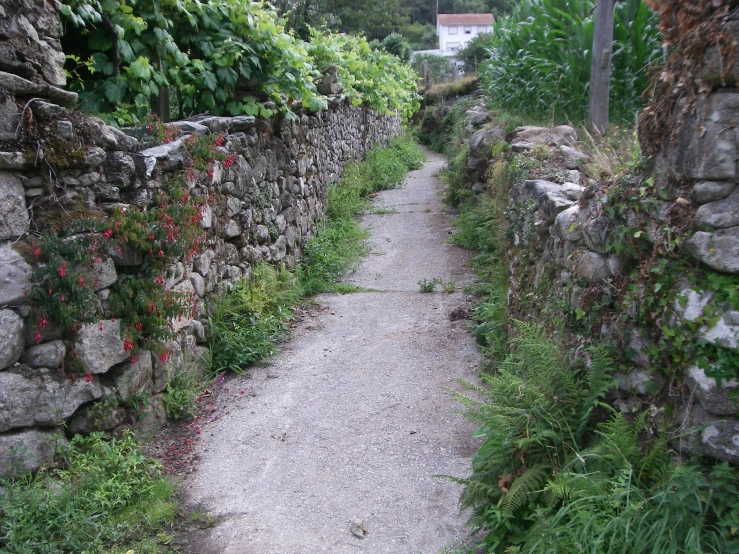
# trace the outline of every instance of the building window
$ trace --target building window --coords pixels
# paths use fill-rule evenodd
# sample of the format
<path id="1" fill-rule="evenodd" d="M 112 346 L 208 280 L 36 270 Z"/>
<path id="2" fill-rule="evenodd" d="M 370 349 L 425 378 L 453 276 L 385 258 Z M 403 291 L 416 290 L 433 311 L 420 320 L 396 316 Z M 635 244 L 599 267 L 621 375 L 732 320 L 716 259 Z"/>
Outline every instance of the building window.
<path id="1" fill-rule="evenodd" d="M 460 44 L 457 42 L 448 42 L 447 45 L 447 50 L 454 51 L 455 51 L 458 49 L 459 49 Z"/>
<path id="2" fill-rule="evenodd" d="M 448 29 L 448 34 L 451 35 L 455 35 L 458 33 L 458 29 L 457 26 L 450 26 Z"/>
<path id="3" fill-rule="evenodd" d="M 472 30 L 472 27 L 470 26 L 464 26 L 464 34 L 471 34 Z"/>

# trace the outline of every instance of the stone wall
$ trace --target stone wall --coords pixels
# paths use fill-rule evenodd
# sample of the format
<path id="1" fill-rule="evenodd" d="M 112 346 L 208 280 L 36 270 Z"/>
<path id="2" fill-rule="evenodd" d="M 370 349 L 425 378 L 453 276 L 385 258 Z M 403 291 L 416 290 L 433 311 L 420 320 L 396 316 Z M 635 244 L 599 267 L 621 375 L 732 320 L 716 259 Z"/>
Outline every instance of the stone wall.
<path id="1" fill-rule="evenodd" d="M 725 379 L 719 384 L 709 375 L 720 360 L 739 360 L 739 313 L 725 291 L 710 288 L 711 279 L 720 278 L 739 291 L 739 192 L 737 188 L 739 149 L 732 122 L 739 120 L 739 93 L 731 87 L 712 93 L 693 115 L 684 119 L 671 150 L 655 159 L 652 172 L 600 182 L 587 178 L 582 166 L 590 162 L 573 128 L 566 126 L 551 128 L 524 127 L 508 133 L 481 101 L 466 113 L 469 152 L 465 172 L 473 193 L 478 194 L 510 174 L 527 175 L 512 183 L 506 207 L 509 270 L 508 312 L 512 318 L 539 321 L 575 352 L 591 341 L 612 345 L 617 363 L 616 385 L 607 400 L 622 413 L 633 414 L 648 410 L 655 433 L 667 430 L 674 436 L 674 449 L 739 463 L 739 405 L 737 398 L 738 379 Z"/>
<path id="2" fill-rule="evenodd" d="M 330 96 L 327 109 L 316 113 L 297 112 L 295 121 L 201 116 L 172 124 L 181 131 L 178 139 L 153 147 L 94 118 L 61 106 L 75 104 L 77 95 L 62 90 L 58 38 L 60 31 L 53 6 L 28 0 L 12 7 L 18 15 L 12 16 L 6 1 L 0 22 L 0 46 L 3 50 L 0 83 L 5 92 L 0 109 L 0 214 L 0 476 L 13 469 L 33 470 L 50 461 L 57 446 L 74 434 L 101 431 L 116 433 L 131 427 L 150 433 L 165 424 L 166 415 L 161 394 L 174 372 L 200 373 L 207 354 L 207 323 L 210 301 L 223 282 L 250 277 L 253 266 L 263 261 L 293 266 L 315 231 L 316 220 L 326 209 L 328 185 L 339 178 L 346 163 L 361 159 L 369 147 L 389 140 L 401 131 L 401 119 L 354 106 L 341 95 Z M 62 218 L 71 204 L 103 214 L 117 208 L 152 206 L 161 187 L 183 168 L 187 158 L 184 142 L 191 134 L 206 135 L 214 133 L 224 136 L 220 150 L 230 162 L 216 162 L 210 173 L 192 171 L 187 182 L 193 197 L 207 198 L 200 223 L 207 236 L 207 245 L 190 263 L 172 266 L 166 288 L 191 296 L 197 307 L 193 317 L 171 322 L 177 335 L 169 346 L 170 358 L 166 362 L 143 350 L 133 360 L 121 337 L 121 322 L 111 319 L 86 323 L 71 331 L 50 323 L 40 330 L 31 320 L 25 294 L 34 286 L 34 264 L 24 249 L 50 208 Z M 122 271 L 129 273 L 144 261 L 136 251 L 111 251 L 93 268 L 98 298 L 103 304 Z M 69 368 L 70 350 L 85 367 L 87 376 Z M 143 405 L 132 406 L 130 402 L 143 399 Z"/>

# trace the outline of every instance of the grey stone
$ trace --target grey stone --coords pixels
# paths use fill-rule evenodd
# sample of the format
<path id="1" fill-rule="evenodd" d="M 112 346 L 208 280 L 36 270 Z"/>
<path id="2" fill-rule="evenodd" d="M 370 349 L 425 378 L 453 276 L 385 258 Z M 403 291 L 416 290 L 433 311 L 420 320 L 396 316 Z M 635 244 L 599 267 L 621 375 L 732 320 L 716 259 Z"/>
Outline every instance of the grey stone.
<path id="1" fill-rule="evenodd" d="M 73 141 L 75 138 L 75 131 L 73 123 L 70 121 L 62 120 L 58 120 L 56 127 L 56 133 L 59 138 L 66 141 Z"/>
<path id="2" fill-rule="evenodd" d="M 21 317 L 12 310 L 2 309 L 0 312 L 0 370 L 9 367 L 19 360 L 24 350 L 24 323 Z"/>
<path id="3" fill-rule="evenodd" d="M 581 236 L 581 232 L 578 222 L 578 214 L 580 210 L 579 205 L 576 204 L 558 214 L 554 222 L 551 233 L 563 240 L 574 241 L 580 240 Z"/>
<path id="4" fill-rule="evenodd" d="M 26 262 L 20 254 L 14 250 L 10 243 L 0 244 L 0 306 L 13 306 L 24 303 L 24 292 L 31 290 L 33 283 L 33 269 Z"/>
<path id="5" fill-rule="evenodd" d="M 210 270 L 211 263 L 212 263 L 216 255 L 214 251 L 210 249 L 207 249 L 202 252 L 193 261 L 193 269 L 199 273 L 203 276 L 207 276 Z"/>
<path id="6" fill-rule="evenodd" d="M 705 411 L 699 403 L 692 407 L 688 416 L 682 419 L 686 420 L 687 431 L 692 431 L 692 433 L 682 435 L 679 440 L 681 449 L 690 452 L 698 453 L 735 464 L 739 464 L 739 420 L 729 417 L 718 417 Z"/>
<path id="7" fill-rule="evenodd" d="M 207 334 L 205 327 L 201 322 L 197 320 L 192 320 L 191 324 L 194 336 L 197 344 L 201 344 L 206 343 L 208 339 Z"/>
<path id="8" fill-rule="evenodd" d="M 608 265 L 607 259 L 602 255 L 594 252 L 586 251 L 577 260 L 577 276 L 590 282 L 594 282 L 608 279 L 611 275 Z"/>
<path id="9" fill-rule="evenodd" d="M 529 126 L 520 127 L 515 130 L 515 135 L 511 142 L 512 146 L 523 143 L 534 144 L 553 144 L 557 146 L 566 145 L 575 145 L 578 141 L 577 133 L 573 127 L 566 125 L 562 125 L 553 128 Z"/>
<path id="10" fill-rule="evenodd" d="M 240 199 L 232 196 L 227 196 L 226 200 L 227 210 L 227 214 L 229 218 L 236 216 L 241 210 L 242 202 Z"/>
<path id="11" fill-rule="evenodd" d="M 52 461 L 56 453 L 66 445 L 66 440 L 60 432 L 53 431 L 26 430 L 21 432 L 5 435 L 0 435 L 0 477 L 5 477 L 17 475 L 37 470 Z"/>
<path id="12" fill-rule="evenodd" d="M 99 261 L 94 263 L 90 271 L 90 277 L 94 286 L 94 290 L 97 291 L 107 288 L 118 280 L 114 262 L 112 258 L 106 257 Z"/>
<path id="13" fill-rule="evenodd" d="M 213 212 L 211 206 L 208 204 L 204 204 L 201 209 L 201 213 L 202 217 L 199 224 L 204 229 L 208 229 L 212 227 L 213 221 Z"/>
<path id="14" fill-rule="evenodd" d="M 106 431 L 118 426 L 124 421 L 126 413 L 125 409 L 119 407 L 107 405 L 104 403 L 96 403 L 78 410 L 66 424 L 67 429 L 69 433 L 74 434 L 87 435 L 93 432 Z"/>
<path id="15" fill-rule="evenodd" d="M 0 432 L 36 425 L 41 426 L 57 425 L 73 414 L 83 404 L 101 398 L 103 392 L 97 377 L 88 382 L 80 378 L 73 382 L 64 377 L 53 376 L 45 369 L 32 370 L 28 369 L 21 374 L 8 371 L 0 372 Z"/>
<path id="16" fill-rule="evenodd" d="M 241 229 L 237 222 L 233 220 L 228 220 L 224 229 L 225 236 L 228 238 L 233 238 L 241 234 Z"/>
<path id="17" fill-rule="evenodd" d="M 66 347 L 62 340 L 51 341 L 28 347 L 21 358 L 22 363 L 33 368 L 44 368 L 55 369 L 61 366 L 66 353 Z"/>
<path id="18" fill-rule="evenodd" d="M 105 249 L 106 253 L 113 261 L 116 266 L 123 267 L 129 267 L 138 266 L 143 263 L 143 254 L 133 246 L 125 244 L 116 244 L 110 243 Z"/>
<path id="19" fill-rule="evenodd" d="M 478 130 L 470 137 L 469 144 L 472 155 L 476 157 L 490 157 L 492 145 L 496 142 L 499 142 L 505 140 L 505 130 L 496 126 L 494 127 L 488 127 Z"/>
<path id="20" fill-rule="evenodd" d="M 584 191 L 584 187 L 570 182 L 565 182 L 561 187 L 561 191 L 567 198 L 571 200 L 576 201 L 580 199 Z"/>
<path id="21" fill-rule="evenodd" d="M 469 124 L 476 127 L 482 125 L 488 121 L 490 116 L 489 112 L 485 111 L 468 110 L 465 114 Z"/>
<path id="22" fill-rule="evenodd" d="M 93 185 L 99 182 L 101 178 L 100 174 L 96 172 L 91 172 L 93 173 L 88 173 L 80 176 L 78 180 L 80 186 L 84 187 L 88 187 Z"/>
<path id="23" fill-rule="evenodd" d="M 133 426 L 138 436 L 140 436 L 145 440 L 150 440 L 153 435 L 165 427 L 167 423 L 167 415 L 165 402 L 161 396 L 155 396 L 150 398 L 147 404 L 139 415 L 138 419 L 134 422 Z"/>
<path id="24" fill-rule="evenodd" d="M 269 229 L 264 225 L 257 225 L 255 229 L 255 237 L 258 244 L 266 244 L 270 242 Z"/>
<path id="25" fill-rule="evenodd" d="M 12 100 L 2 97 L 0 100 L 0 141 L 11 142 L 16 140 L 16 131 L 20 117 L 20 111 L 17 106 Z"/>
<path id="26" fill-rule="evenodd" d="M 706 227 L 720 228 L 733 227 L 739 225 L 739 191 L 735 191 L 725 199 L 717 200 L 704 204 L 696 211 L 694 218 L 694 223 L 697 228 L 708 228 Z"/>
<path id="27" fill-rule="evenodd" d="M 588 248 L 600 254 L 604 254 L 606 251 L 607 238 L 611 223 L 609 218 L 604 214 L 600 214 L 594 218 L 581 221 L 582 229 L 582 234 L 584 241 Z M 582 215 L 588 216 L 589 212 Z"/>
<path id="28" fill-rule="evenodd" d="M 737 147 L 735 133 L 725 131 L 732 128 L 739 105 L 739 94 L 732 92 L 724 92 L 708 95 L 706 102 L 699 102 L 694 111 L 685 110 L 685 100 L 679 101 L 676 110 L 683 114 L 672 148 L 665 149 L 668 154 L 657 159 L 657 168 L 663 170 L 664 176 L 679 179 L 689 179 L 713 181 L 735 181 L 736 175 Z M 664 139 L 672 142 L 671 136 Z"/>
<path id="29" fill-rule="evenodd" d="M 146 390 L 149 386 L 153 376 L 152 356 L 150 352 L 141 350 L 138 354 L 138 359 L 132 363 L 125 363 L 111 371 L 112 383 L 116 394 L 124 403 L 129 401 L 135 396 Z"/>
<path id="30" fill-rule="evenodd" d="M 560 192 L 547 192 L 538 198 L 539 208 L 545 220 L 549 223 L 553 223 L 558 215 L 560 213 L 573 206 L 574 202 Z"/>
<path id="31" fill-rule="evenodd" d="M 76 103 L 78 97 L 76 93 L 66 91 L 53 86 L 42 84 L 38 84 L 13 74 L 0 71 L 0 87 L 19 96 L 41 96 L 63 106 L 69 106 Z"/>
<path id="32" fill-rule="evenodd" d="M 27 158 L 23 152 L 0 152 L 0 169 L 7 169 L 18 170 L 20 171 L 30 169 L 34 166 L 34 162 L 32 158 Z"/>
<path id="33" fill-rule="evenodd" d="M 722 229 L 715 232 L 707 232 L 699 231 L 686 241 L 686 249 L 692 257 L 717 270 L 735 274 L 739 272 L 739 226 L 726 229 Z"/>
<path id="34" fill-rule="evenodd" d="M 94 374 L 106 373 L 111 367 L 124 361 L 129 357 L 129 352 L 124 349 L 124 345 L 120 335 L 120 320 L 102 320 L 95 323 L 83 324 L 77 332 L 73 344 L 77 357 L 84 367 Z"/>
<path id="35" fill-rule="evenodd" d="M 202 276 L 198 273 L 193 272 L 188 276 L 191 282 L 194 290 L 197 295 L 201 298 L 203 298 L 205 294 L 205 282 Z"/>
<path id="36" fill-rule="evenodd" d="M 179 139 L 174 141 L 150 148 L 139 152 L 139 159 L 143 162 L 145 178 L 150 178 L 155 168 L 165 172 L 179 169 L 183 167 L 188 157 L 187 150 L 184 145 L 183 139 Z"/>
<path id="37" fill-rule="evenodd" d="M 108 182 L 116 186 L 123 188 L 129 187 L 136 173 L 136 166 L 133 158 L 129 153 L 118 151 L 108 152 L 104 167 L 106 178 Z"/>
<path id="38" fill-rule="evenodd" d="M 187 121 L 176 121 L 169 124 L 179 129 L 182 134 L 190 134 L 194 133 L 200 136 L 204 136 L 210 134 L 210 130 L 205 126 L 195 122 Z"/>
<path id="39" fill-rule="evenodd" d="M 184 355 L 181 347 L 179 343 L 175 341 L 168 344 L 167 347 L 170 356 L 167 361 L 163 361 L 157 357 L 153 357 L 153 368 L 151 389 L 153 393 L 159 393 L 165 390 L 169 382 L 178 370 L 182 368 L 185 362 Z"/>
<path id="40" fill-rule="evenodd" d="M 582 161 L 588 160 L 589 156 L 577 149 L 562 143 L 559 148 L 562 152 L 568 156 L 573 160 L 577 162 Z"/>
<path id="41" fill-rule="evenodd" d="M 710 413 L 718 415 L 732 415 L 739 414 L 739 406 L 732 397 L 731 391 L 739 387 L 739 381 L 736 379 L 722 380 L 720 388 L 715 378 L 707 376 L 704 370 L 695 364 L 687 370 L 685 377 L 686 382 L 695 396 L 700 402 L 703 409 Z"/>
<path id="42" fill-rule="evenodd" d="M 37 198 L 43 196 L 45 192 L 43 188 L 27 188 L 24 192 L 26 198 L 29 199 Z"/>
<path id="43" fill-rule="evenodd" d="M 697 203 L 704 204 L 726 198 L 736 189 L 736 183 L 723 181 L 701 181 L 695 184 L 691 192 L 692 197 Z"/>
<path id="44" fill-rule="evenodd" d="M 34 115 L 43 119 L 48 119 L 59 116 L 65 113 L 65 109 L 58 105 L 37 99 L 29 103 L 31 109 Z"/>
<path id="45" fill-rule="evenodd" d="M 287 241 L 285 235 L 280 235 L 271 248 L 271 257 L 273 261 L 278 261 L 283 259 L 286 255 Z"/>

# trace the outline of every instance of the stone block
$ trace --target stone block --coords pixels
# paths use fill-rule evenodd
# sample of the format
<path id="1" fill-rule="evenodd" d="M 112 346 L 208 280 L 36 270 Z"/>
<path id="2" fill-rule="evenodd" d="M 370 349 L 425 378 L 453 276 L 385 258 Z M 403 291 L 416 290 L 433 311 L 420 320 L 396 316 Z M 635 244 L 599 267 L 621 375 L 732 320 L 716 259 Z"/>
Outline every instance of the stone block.
<path id="1" fill-rule="evenodd" d="M 145 440 L 150 440 L 155 434 L 166 426 L 167 420 L 166 406 L 162 396 L 154 396 L 149 399 L 148 404 L 144 407 L 138 417 L 133 424 L 136 433 Z"/>
<path id="2" fill-rule="evenodd" d="M 122 188 L 130 187 L 136 174 L 136 166 L 133 158 L 129 153 L 118 151 L 107 152 L 107 155 L 104 166 L 106 181 L 115 186 Z"/>
<path id="3" fill-rule="evenodd" d="M 68 433 L 75 434 L 87 435 L 93 432 L 106 431 L 118 426 L 124 421 L 126 412 L 124 408 L 109 406 L 101 402 L 84 407 L 74 414 L 68 421 L 66 425 Z"/>
<path id="4" fill-rule="evenodd" d="M 66 347 L 62 340 L 51 341 L 28 347 L 21 358 L 22 363 L 33 368 L 44 368 L 55 369 L 61 366 L 66 353 Z"/>
<path id="5" fill-rule="evenodd" d="M 205 294 L 205 282 L 202 276 L 198 273 L 194 272 L 190 274 L 189 278 L 195 292 L 200 298 L 203 298 Z"/>
<path id="6" fill-rule="evenodd" d="M 705 411 L 700 404 L 694 404 L 687 417 L 683 415 L 681 419 L 685 421 L 689 433 L 682 435 L 680 439 L 680 446 L 682 450 L 693 453 L 698 453 L 734 464 L 739 464 L 739 420 L 732 417 L 721 417 L 713 415 Z"/>
<path id="7" fill-rule="evenodd" d="M 13 429 L 36 426 L 49 426 L 58 425 L 71 415 L 82 405 L 102 397 L 103 393 L 102 388 L 97 378 L 88 381 L 82 378 L 72 381 L 64 377 L 57 376 L 44 369 L 32 370 L 27 368 L 21 373 L 10 371 L 0 372 L 0 433 Z"/>
<path id="8" fill-rule="evenodd" d="M 25 199 L 24 188 L 20 180 L 14 175 L 4 171 L 0 171 L 0 240 L 10 239 L 21 235 L 27 231 L 30 219 L 27 211 Z"/>
<path id="9" fill-rule="evenodd" d="M 574 241 L 580 240 L 581 236 L 581 232 L 578 220 L 578 215 L 581 208 L 576 204 L 558 214 L 551 229 L 553 235 L 563 240 Z"/>
<path id="10" fill-rule="evenodd" d="M 119 366 L 110 372 L 111 382 L 116 394 L 124 403 L 129 401 L 135 396 L 150 388 L 153 375 L 152 354 L 147 351 L 140 351 L 135 362 L 126 363 Z"/>
<path id="11" fill-rule="evenodd" d="M 112 258 L 107 257 L 98 262 L 94 263 L 90 271 L 90 276 L 94 285 L 95 291 L 99 291 L 108 287 L 117 281 L 117 274 L 114 262 Z"/>
<path id="12" fill-rule="evenodd" d="M 587 251 L 582 254 L 577 260 L 577 276 L 590 282 L 595 282 L 608 279 L 611 275 L 606 257 L 595 252 Z"/>
<path id="13" fill-rule="evenodd" d="M 2 309 L 0 312 L 0 370 L 4 369 L 11 366 L 18 361 L 23 353 L 25 344 L 24 337 L 24 323 L 21 317 L 13 311 L 8 309 Z"/>
<path id="14" fill-rule="evenodd" d="M 578 141 L 577 133 L 574 128 L 568 125 L 563 125 L 551 128 L 545 127 L 528 126 L 520 127 L 515 130 L 515 135 L 511 142 L 512 145 L 523 143 L 534 144 L 553 144 L 557 146 L 565 145 L 574 146 Z"/>
<path id="15" fill-rule="evenodd" d="M 717 200 L 703 204 L 696 212 L 694 218 L 694 223 L 696 227 L 700 229 L 711 228 L 721 228 L 734 227 L 739 225 L 739 189 L 724 199 Z"/>
<path id="16" fill-rule="evenodd" d="M 694 185 L 690 195 L 697 203 L 704 204 L 727 198 L 736 188 L 736 183 L 724 181 L 700 181 Z"/>
<path id="17" fill-rule="evenodd" d="M 66 440 L 61 432 L 55 431 L 25 430 L 20 432 L 0 436 L 0 477 L 7 477 L 37 470 L 52 461 L 56 453 L 66 445 Z"/>
<path id="18" fill-rule="evenodd" d="M 182 168 L 188 158 L 187 150 L 184 145 L 183 139 L 179 139 L 174 141 L 150 148 L 139 152 L 139 157 L 143 162 L 145 170 L 144 173 L 147 179 L 151 177 L 155 167 L 162 171 L 167 172 Z"/>
<path id="19" fill-rule="evenodd" d="M 216 255 L 214 251 L 210 249 L 206 249 L 197 256 L 193 261 L 193 269 L 203 276 L 207 276 L 210 270 L 212 262 Z"/>
<path id="20" fill-rule="evenodd" d="M 719 271 L 735 274 L 739 273 L 739 226 L 725 229 L 721 229 L 715 232 L 709 232 L 699 231 L 686 241 L 686 249 L 693 258 Z"/>
<path id="21" fill-rule="evenodd" d="M 105 373 L 114 366 L 126 360 L 131 353 L 125 350 L 120 333 L 120 320 L 102 320 L 97 322 L 82 325 L 76 334 L 73 344 L 76 354 L 81 363 L 93 374 L 101 374 Z"/>
<path id="22" fill-rule="evenodd" d="M 3 96 L 0 100 L 0 141 L 11 142 L 16 140 L 16 132 L 19 120 L 20 120 L 20 111 L 15 103 L 11 100 Z"/>
<path id="23" fill-rule="evenodd" d="M 699 401 L 705 411 L 717 415 L 732 415 L 739 414 L 739 405 L 732 396 L 731 392 L 739 386 L 738 379 L 723 380 L 720 387 L 715 378 L 707 376 L 704 370 L 695 364 L 686 371 L 685 379 L 691 391 Z"/>

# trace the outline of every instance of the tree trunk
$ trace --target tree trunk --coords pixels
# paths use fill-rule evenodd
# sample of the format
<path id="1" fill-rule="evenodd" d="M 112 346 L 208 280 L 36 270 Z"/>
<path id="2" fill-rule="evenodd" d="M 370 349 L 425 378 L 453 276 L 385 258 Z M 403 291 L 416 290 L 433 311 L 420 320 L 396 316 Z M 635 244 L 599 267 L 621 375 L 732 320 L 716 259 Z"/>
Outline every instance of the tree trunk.
<path id="1" fill-rule="evenodd" d="M 595 16 L 590 85 L 589 112 L 589 124 L 591 129 L 601 134 L 605 133 L 609 120 L 609 86 L 611 70 L 611 59 L 613 36 L 614 12 L 616 0 L 599 0 L 595 10 Z"/>

